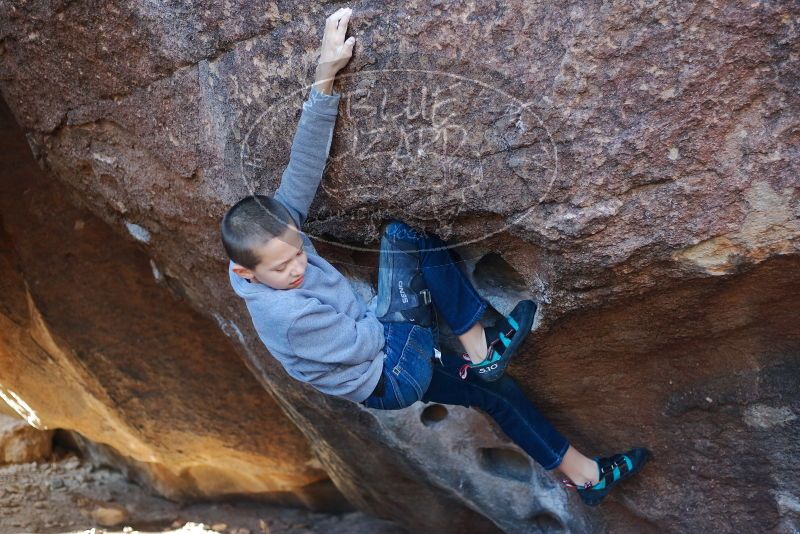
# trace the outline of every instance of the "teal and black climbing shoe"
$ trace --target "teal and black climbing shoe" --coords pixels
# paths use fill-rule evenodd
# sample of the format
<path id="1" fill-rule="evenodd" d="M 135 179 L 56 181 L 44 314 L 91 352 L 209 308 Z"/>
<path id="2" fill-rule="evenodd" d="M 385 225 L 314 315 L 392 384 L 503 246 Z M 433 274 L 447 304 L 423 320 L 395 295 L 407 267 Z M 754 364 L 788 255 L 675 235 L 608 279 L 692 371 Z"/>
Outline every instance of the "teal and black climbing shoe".
<path id="1" fill-rule="evenodd" d="M 479 363 L 472 363 L 467 354 L 462 355 L 469 363 L 463 365 L 460 369 L 460 375 L 462 379 L 466 379 L 467 373 L 470 369 L 482 379 L 491 382 L 499 379 L 531 330 L 538 305 L 532 300 L 523 300 L 518 303 L 508 316 L 502 317 L 494 325 L 484 328 L 488 347 L 486 359 Z"/>
<path id="2" fill-rule="evenodd" d="M 375 314 L 382 323 L 391 322 L 410 322 L 426 328 L 432 325 L 434 313 L 431 295 L 423 275 L 419 245 L 421 235 L 408 225 L 397 220 L 392 220 L 386 226 L 381 240 L 379 258 L 379 278 Z"/>
<path id="3" fill-rule="evenodd" d="M 599 482 L 593 485 L 589 481 L 583 486 L 577 486 L 566 479 L 561 481 L 568 487 L 576 488 L 577 492 L 584 503 L 590 506 L 597 506 L 616 484 L 631 477 L 643 467 L 651 457 L 651 452 L 645 447 L 636 447 L 624 453 L 615 454 L 609 457 L 593 457 L 598 466 L 599 474 Z"/>

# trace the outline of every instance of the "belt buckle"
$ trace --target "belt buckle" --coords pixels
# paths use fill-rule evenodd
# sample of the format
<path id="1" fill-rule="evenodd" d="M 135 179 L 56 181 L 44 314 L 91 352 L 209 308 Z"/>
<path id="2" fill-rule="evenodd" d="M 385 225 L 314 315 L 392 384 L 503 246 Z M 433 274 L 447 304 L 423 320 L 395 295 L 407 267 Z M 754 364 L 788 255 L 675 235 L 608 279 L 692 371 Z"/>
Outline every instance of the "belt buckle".
<path id="1" fill-rule="evenodd" d="M 421 290 L 418 294 L 422 296 L 423 304 L 423 305 L 427 305 L 431 303 L 433 301 L 432 300 L 429 289 L 425 289 Z"/>

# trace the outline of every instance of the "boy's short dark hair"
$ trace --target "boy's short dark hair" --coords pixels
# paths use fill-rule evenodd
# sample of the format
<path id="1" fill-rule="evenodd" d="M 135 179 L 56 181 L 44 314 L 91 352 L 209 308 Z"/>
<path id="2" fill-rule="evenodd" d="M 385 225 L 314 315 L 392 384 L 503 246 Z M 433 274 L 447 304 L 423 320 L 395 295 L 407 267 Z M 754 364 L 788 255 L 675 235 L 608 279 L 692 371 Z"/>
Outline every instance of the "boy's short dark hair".
<path id="1" fill-rule="evenodd" d="M 275 237 L 281 236 L 289 229 L 288 224 L 296 226 L 289 212 L 283 204 L 269 196 L 256 194 L 248 196 L 240 200 L 227 211 L 221 222 L 221 234 L 223 245 L 230 259 L 234 262 L 253 271 L 261 260 L 255 249 Z"/>

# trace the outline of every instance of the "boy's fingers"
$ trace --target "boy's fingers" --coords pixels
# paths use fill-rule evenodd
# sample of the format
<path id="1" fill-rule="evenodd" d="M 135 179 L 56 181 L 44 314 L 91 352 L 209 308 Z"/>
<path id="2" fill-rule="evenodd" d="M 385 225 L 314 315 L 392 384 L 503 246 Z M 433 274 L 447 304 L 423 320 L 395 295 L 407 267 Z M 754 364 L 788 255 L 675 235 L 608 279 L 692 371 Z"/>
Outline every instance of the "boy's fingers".
<path id="1" fill-rule="evenodd" d="M 334 27 L 335 28 L 339 19 L 341 19 L 342 15 L 346 12 L 350 10 L 350 8 L 340 8 L 333 13 L 327 18 L 327 22 L 332 22 Z"/>
<path id="2" fill-rule="evenodd" d="M 332 29 L 336 29 L 337 25 L 342 13 L 346 8 L 341 8 L 329 16 L 326 20 L 326 28 Z"/>
<path id="3" fill-rule="evenodd" d="M 349 20 L 352 13 L 352 9 L 348 8 L 344 14 L 340 17 L 338 24 L 338 33 L 343 37 L 346 31 Z"/>

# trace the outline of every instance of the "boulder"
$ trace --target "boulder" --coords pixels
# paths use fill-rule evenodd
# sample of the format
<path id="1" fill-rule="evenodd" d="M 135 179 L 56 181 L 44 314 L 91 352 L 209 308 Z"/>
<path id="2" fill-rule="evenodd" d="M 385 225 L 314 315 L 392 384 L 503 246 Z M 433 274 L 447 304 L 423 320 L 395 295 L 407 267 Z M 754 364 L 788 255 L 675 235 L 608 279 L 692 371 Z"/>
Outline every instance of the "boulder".
<path id="1" fill-rule="evenodd" d="M 354 506 L 424 532 L 661 531 L 791 531 L 799 529 L 798 431 L 800 346 L 798 143 L 798 5 L 790 3 L 535 3 L 366 3 L 354 10 L 355 55 L 336 86 L 343 96 L 328 168 L 305 228 L 319 250 L 369 294 L 381 222 L 396 217 L 448 239 L 481 294 L 494 306 L 486 321 L 524 296 L 542 303 L 533 334 L 509 372 L 578 449 L 597 456 L 644 443 L 655 452 L 652 465 L 591 511 L 496 432 L 488 418 L 474 410 L 420 405 L 399 413 L 378 413 L 291 381 L 261 346 L 244 307 L 229 288 L 217 224 L 227 208 L 244 195 L 277 189 L 314 64 L 328 5 L 168 4 L 111 1 L 99 6 L 56 1 L 2 6 L 1 93 L 27 136 L 33 155 L 59 188 L 47 196 L 42 182 L 19 184 L 0 210 L 5 220 L 45 219 L 57 198 L 66 198 L 96 217 L 79 231 L 76 218 L 60 217 L 62 235 L 110 229 L 94 244 L 124 235 L 142 256 L 138 277 L 150 267 L 209 328 L 227 335 L 226 355 L 235 353 L 304 437 L 319 466 Z M 147 388 L 123 395 L 123 405 L 154 395 L 146 425 L 161 425 L 165 393 L 173 400 L 192 393 L 174 388 L 187 373 L 165 374 L 131 365 Z M 97 378 L 92 387 L 71 379 L 75 392 L 110 388 L 99 354 L 119 341 L 109 334 L 78 359 Z M 19 302 L 43 302 L 45 274 L 5 281 Z M 33 241 L 17 221 L 9 231 L 27 266 Z M 84 325 L 62 323 L 63 347 L 76 351 Z M 242 409 L 230 399 L 219 399 L 225 414 Z M 192 434 L 205 427 L 192 418 L 183 426 Z M 98 309 L 102 298 L 86 294 L 85 306 Z M 200 389 L 219 378 L 194 374 Z M 31 381 L 19 390 L 24 397 L 37 389 Z M 70 283 L 59 279 L 51 285 L 64 292 Z M 40 272 L 50 273 L 50 262 L 38 261 Z M 38 249 L 52 256 L 55 242 Z"/>
<path id="2" fill-rule="evenodd" d="M 11 463 L 26 463 L 46 459 L 52 452 L 53 430 L 41 430 L 36 428 L 23 419 L 10 417 L 0 413 L 0 464 Z"/>
<path id="3" fill-rule="evenodd" d="M 98 464 L 116 465 L 158 494 L 178 500 L 246 494 L 279 503 L 322 510 L 350 510 L 313 456 L 305 437 L 283 412 L 231 346 L 239 333 L 218 314 L 205 315 L 186 301 L 173 274 L 155 261 L 134 241 L 122 238 L 81 204 L 77 195 L 62 183 L 47 177 L 30 157 L 23 134 L 15 127 L 6 107 L 2 108 L 0 134 L 4 148 L 2 167 L 8 170 L 0 181 L 0 353 L 0 397 L 5 407 L 27 420 L 25 433 L 51 433 L 57 428 L 73 432 L 75 445 Z"/>

